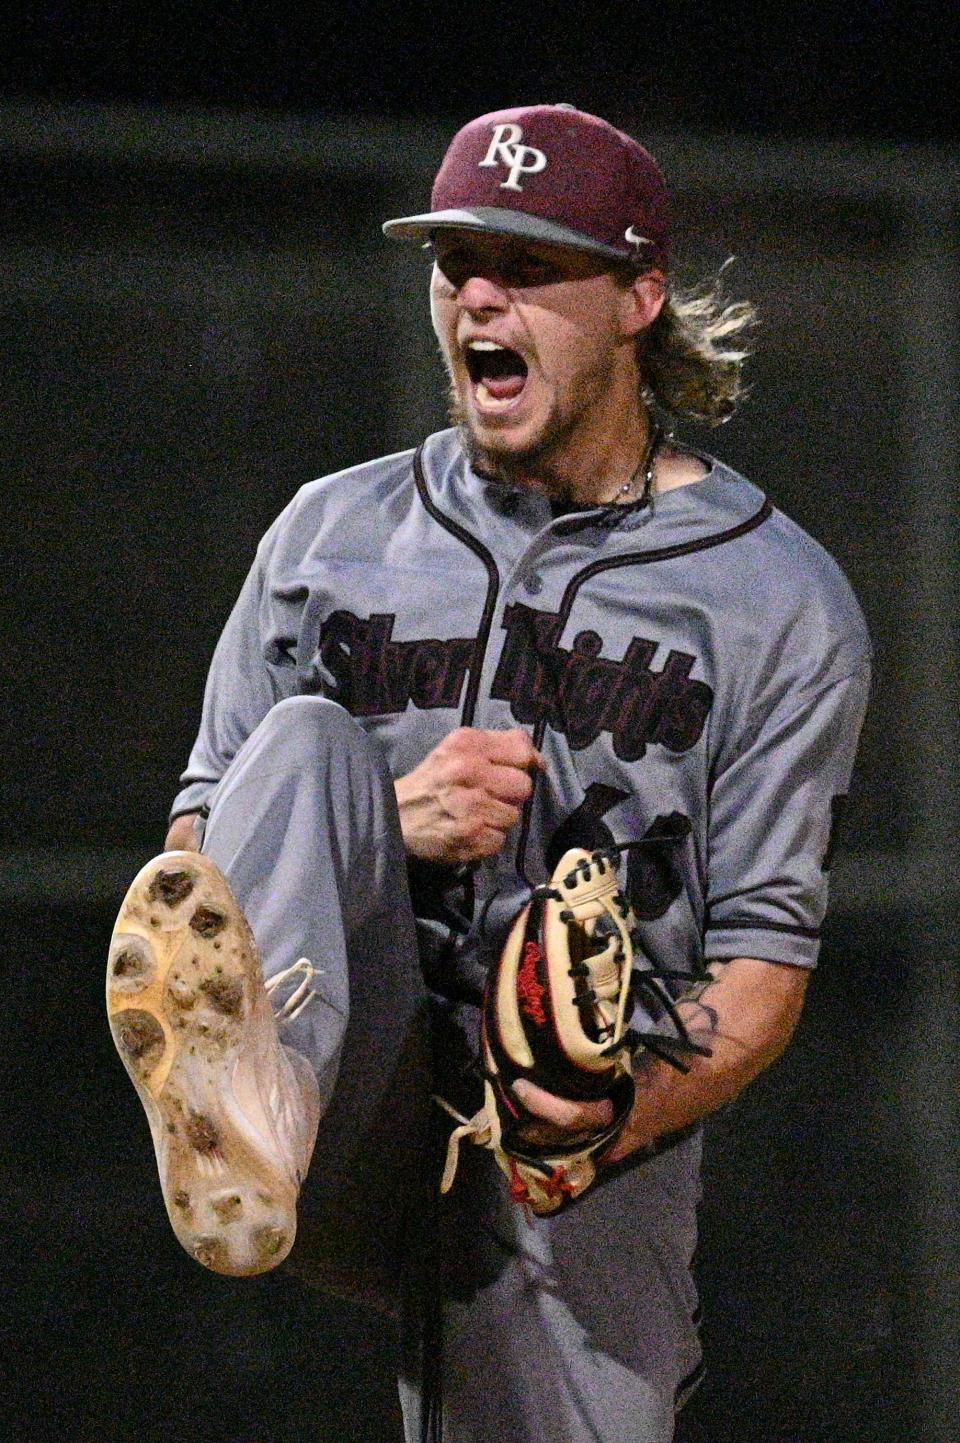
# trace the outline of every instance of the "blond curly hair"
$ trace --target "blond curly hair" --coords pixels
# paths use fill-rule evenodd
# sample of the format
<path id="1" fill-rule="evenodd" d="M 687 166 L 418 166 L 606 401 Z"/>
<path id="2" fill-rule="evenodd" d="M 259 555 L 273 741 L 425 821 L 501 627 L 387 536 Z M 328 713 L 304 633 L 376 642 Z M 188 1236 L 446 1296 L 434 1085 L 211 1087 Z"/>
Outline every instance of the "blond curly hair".
<path id="1" fill-rule="evenodd" d="M 659 316 L 638 341 L 639 358 L 646 391 L 668 413 L 718 425 L 731 418 L 745 392 L 742 367 L 752 352 L 747 339 L 756 322 L 756 309 L 749 301 L 730 302 L 724 294 L 722 270 L 716 278 L 686 291 L 668 285 L 667 297 Z"/>

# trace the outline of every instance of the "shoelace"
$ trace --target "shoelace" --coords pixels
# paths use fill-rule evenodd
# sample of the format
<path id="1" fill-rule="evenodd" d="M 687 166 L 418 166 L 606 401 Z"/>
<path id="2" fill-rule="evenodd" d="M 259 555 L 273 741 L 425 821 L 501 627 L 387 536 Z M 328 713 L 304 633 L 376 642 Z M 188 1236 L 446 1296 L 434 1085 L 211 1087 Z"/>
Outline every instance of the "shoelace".
<path id="1" fill-rule="evenodd" d="M 313 980 L 321 972 L 307 958 L 301 958 L 295 963 L 266 980 L 265 989 L 272 1002 L 274 992 L 284 983 L 299 975 L 303 979 L 289 997 L 273 1012 L 278 1025 L 284 1025 L 295 1020 L 318 994 L 310 985 Z"/>

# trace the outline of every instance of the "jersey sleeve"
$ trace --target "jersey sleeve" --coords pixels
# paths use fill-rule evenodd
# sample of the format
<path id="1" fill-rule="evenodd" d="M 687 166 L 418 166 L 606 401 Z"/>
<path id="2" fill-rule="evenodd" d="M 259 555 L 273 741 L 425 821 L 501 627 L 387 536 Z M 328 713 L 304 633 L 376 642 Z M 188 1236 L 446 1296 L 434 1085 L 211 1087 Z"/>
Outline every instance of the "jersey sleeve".
<path id="1" fill-rule="evenodd" d="M 217 644 L 207 678 L 199 731 L 170 814 L 170 819 L 204 808 L 235 754 L 275 704 L 296 691 L 296 668 L 292 653 L 295 637 L 285 638 L 270 595 L 269 572 L 281 517 L 262 539 L 255 560 Z"/>
<path id="2" fill-rule="evenodd" d="M 739 749 L 718 768 L 711 794 L 708 840 L 705 958 L 715 960 L 748 957 L 814 967 L 827 903 L 831 845 L 834 828 L 849 786 L 869 690 L 870 658 L 862 655 L 846 674 L 788 689 L 749 732 Z"/>

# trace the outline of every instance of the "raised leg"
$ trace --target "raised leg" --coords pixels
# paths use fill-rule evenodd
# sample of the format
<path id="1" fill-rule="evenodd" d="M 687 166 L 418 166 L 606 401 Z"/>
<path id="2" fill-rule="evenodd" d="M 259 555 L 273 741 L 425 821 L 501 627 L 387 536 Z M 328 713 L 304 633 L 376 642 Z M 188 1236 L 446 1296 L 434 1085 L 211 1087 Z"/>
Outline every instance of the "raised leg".
<path id="1" fill-rule="evenodd" d="M 301 1240 L 294 1259 L 319 1282 L 369 1296 L 389 1287 L 402 1258 L 410 1216 L 423 1187 L 423 1133 L 429 1102 L 424 1001 L 392 782 L 378 754 L 358 725 L 342 709 L 319 698 L 300 697 L 278 704 L 243 746 L 216 790 L 202 851 L 221 870 L 255 937 L 268 982 L 305 956 L 317 971 L 308 984 L 315 997 L 281 1028 L 275 1071 L 284 1105 L 323 1113 L 308 1181 L 301 1199 Z M 142 1076 L 156 1039 L 150 1022 L 135 1036 L 128 1016 L 117 1043 L 144 1100 L 160 1159 L 173 1102 L 157 1107 L 157 1084 Z M 150 995 L 157 1003 L 138 1009 L 151 1016 L 165 1038 L 178 1016 L 173 952 L 190 962 L 191 905 L 185 900 L 168 910 L 180 938 Z M 161 1171 L 170 1218 L 176 1223 L 180 1165 Z M 135 883 L 120 915 L 112 956 L 119 955 L 130 932 Z M 278 1010 L 303 979 L 296 973 L 269 998 Z M 188 1007 L 185 1032 L 196 1047 L 202 1013 Z M 177 1065 L 151 1069 L 150 1078 L 175 1075 L 188 1065 L 180 1047 Z M 217 1006 L 213 981 L 198 991 L 202 1007 Z M 258 1017 L 268 1003 L 262 984 L 251 982 Z M 200 1260 L 216 1268 L 224 1250 L 206 1247 Z M 227 910 L 229 927 L 239 938 L 243 923 Z M 223 1014 L 220 1029 L 237 1032 L 234 1020 Z M 228 1216 L 216 1236 L 223 1238 L 235 1224 Z M 214 1090 L 225 1091 L 221 1067 Z"/>

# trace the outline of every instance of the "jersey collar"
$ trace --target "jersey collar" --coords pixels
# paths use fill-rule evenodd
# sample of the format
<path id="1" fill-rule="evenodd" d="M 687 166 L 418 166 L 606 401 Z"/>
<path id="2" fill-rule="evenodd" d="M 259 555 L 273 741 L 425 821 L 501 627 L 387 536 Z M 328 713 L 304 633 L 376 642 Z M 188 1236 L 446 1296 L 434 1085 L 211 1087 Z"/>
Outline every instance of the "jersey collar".
<path id="1" fill-rule="evenodd" d="M 653 498 L 651 504 L 642 508 L 599 506 L 554 517 L 548 500 L 538 493 L 479 476 L 466 459 L 455 430 L 434 433 L 423 445 L 422 470 L 432 501 L 441 512 L 495 550 L 514 551 L 525 539 L 548 530 L 594 547 L 607 542 L 612 549 L 655 550 L 706 543 L 756 516 L 766 504 L 763 492 L 717 458 L 698 451 L 694 453 L 710 468 L 707 476 Z"/>

